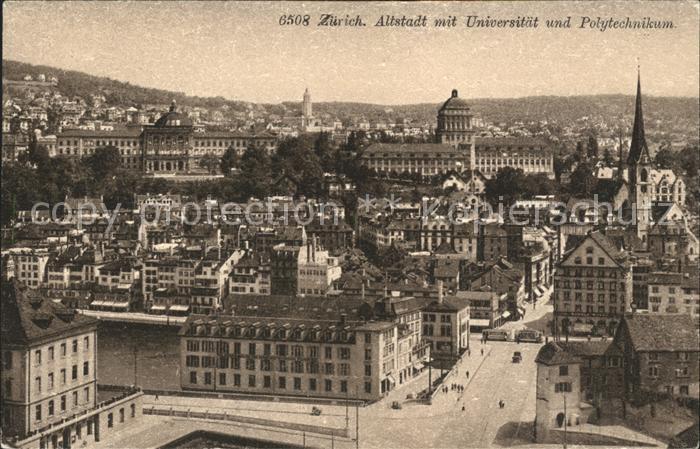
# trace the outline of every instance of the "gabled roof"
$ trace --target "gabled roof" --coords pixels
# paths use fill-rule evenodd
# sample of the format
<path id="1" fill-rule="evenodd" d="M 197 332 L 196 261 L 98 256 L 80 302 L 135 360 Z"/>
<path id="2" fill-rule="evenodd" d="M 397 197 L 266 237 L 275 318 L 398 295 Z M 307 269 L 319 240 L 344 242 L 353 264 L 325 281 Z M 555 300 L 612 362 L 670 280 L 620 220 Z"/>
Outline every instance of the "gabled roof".
<path id="1" fill-rule="evenodd" d="M 625 261 L 627 257 L 626 253 L 619 250 L 614 241 L 601 232 L 599 231 L 592 231 L 584 238 L 577 243 L 575 247 L 571 249 L 563 259 L 562 263 L 566 261 L 574 252 L 578 248 L 590 239 L 610 257 L 617 264 L 622 265 Z"/>
<path id="2" fill-rule="evenodd" d="M 547 365 L 553 365 L 572 364 L 581 363 L 581 360 L 571 351 L 558 342 L 549 342 L 540 349 L 535 359 L 536 363 Z"/>
<path id="3" fill-rule="evenodd" d="M 700 340 L 694 319 L 688 315 L 666 315 L 644 314 L 636 314 L 624 317 L 621 325 L 627 329 L 631 345 L 635 351 L 685 351 L 700 352 Z"/>
<path id="4" fill-rule="evenodd" d="M 607 341 L 592 341 L 550 342 L 541 348 L 536 358 L 536 363 L 541 363 L 547 365 L 553 365 L 577 363 L 581 363 L 581 358 L 600 357 L 612 351 L 617 354 L 621 354 L 619 349 L 611 339 Z"/>

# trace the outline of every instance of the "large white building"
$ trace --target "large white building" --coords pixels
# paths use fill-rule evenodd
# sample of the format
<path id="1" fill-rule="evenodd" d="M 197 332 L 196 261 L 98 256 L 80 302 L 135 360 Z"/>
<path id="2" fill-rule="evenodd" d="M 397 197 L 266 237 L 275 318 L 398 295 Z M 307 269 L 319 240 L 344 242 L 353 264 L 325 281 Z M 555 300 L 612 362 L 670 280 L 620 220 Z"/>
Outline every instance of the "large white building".
<path id="1" fill-rule="evenodd" d="M 553 154 L 547 142 L 543 138 L 527 137 L 476 137 L 470 108 L 465 100 L 459 98 L 457 90 L 453 90 L 452 95 L 442 106 L 438 112 L 436 136 L 437 143 L 409 144 L 373 144 L 366 149 L 362 157 L 363 164 L 379 173 L 415 173 L 424 176 L 433 176 L 453 171 L 478 170 L 487 178 L 494 177 L 501 168 L 508 167 L 521 169 L 527 174 L 543 174 L 554 180 Z"/>

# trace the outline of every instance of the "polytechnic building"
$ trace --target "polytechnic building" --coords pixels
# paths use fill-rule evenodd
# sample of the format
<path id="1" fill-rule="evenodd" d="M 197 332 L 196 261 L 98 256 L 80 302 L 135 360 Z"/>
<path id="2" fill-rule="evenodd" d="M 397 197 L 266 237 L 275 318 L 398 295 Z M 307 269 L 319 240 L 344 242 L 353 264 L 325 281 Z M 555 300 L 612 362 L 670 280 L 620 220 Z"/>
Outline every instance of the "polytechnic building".
<path id="1" fill-rule="evenodd" d="M 380 173 L 417 173 L 428 177 L 453 171 L 460 172 L 470 170 L 478 170 L 487 178 L 495 176 L 499 169 L 507 166 L 522 170 L 527 174 L 544 174 L 550 178 L 554 179 L 553 154 L 545 139 L 533 137 L 478 137 L 472 122 L 472 116 L 469 106 L 464 99 L 459 98 L 457 90 L 453 90 L 451 96 L 439 109 L 437 118 L 436 143 L 408 144 L 374 144 L 367 148 L 362 157 L 364 165 Z"/>
<path id="2" fill-rule="evenodd" d="M 204 156 L 212 155 L 220 159 L 228 148 L 233 148 L 240 157 L 247 148 L 254 148 L 271 153 L 276 149 L 276 137 L 268 133 L 259 134 L 225 131 L 207 131 L 199 132 L 187 116 L 178 112 L 174 101 L 169 111 L 160 117 L 152 126 L 129 126 L 111 131 L 74 129 L 58 133 L 55 153 L 50 156 L 82 157 L 93 154 L 98 147 L 113 146 L 119 150 L 123 168 L 139 170 L 152 174 L 181 174 L 207 172 L 200 164 Z"/>

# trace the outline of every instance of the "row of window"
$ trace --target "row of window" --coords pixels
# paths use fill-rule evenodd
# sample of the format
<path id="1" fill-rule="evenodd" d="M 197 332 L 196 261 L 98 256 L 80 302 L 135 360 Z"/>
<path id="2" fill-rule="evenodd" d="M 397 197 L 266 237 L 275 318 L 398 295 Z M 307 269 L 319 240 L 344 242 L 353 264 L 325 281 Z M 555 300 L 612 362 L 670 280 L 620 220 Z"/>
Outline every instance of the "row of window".
<path id="1" fill-rule="evenodd" d="M 620 286 L 620 290 L 624 291 L 627 285 L 623 282 L 619 283 L 616 281 L 605 282 L 603 281 L 599 281 L 595 284 L 594 281 L 586 281 L 586 285 L 585 289 L 592 290 L 596 289 L 599 290 L 605 290 L 607 285 L 608 289 L 616 292 L 618 285 Z M 555 280 L 555 288 L 571 288 L 572 282 L 567 279 L 562 280 Z M 583 282 L 579 280 L 573 280 L 573 289 L 583 289 Z"/>
<path id="2" fill-rule="evenodd" d="M 264 388 L 273 389 L 272 377 L 268 375 L 262 376 L 262 385 L 258 385 L 258 378 L 254 375 L 248 375 L 247 384 L 247 388 Z M 225 373 L 218 373 L 218 386 L 227 386 L 230 379 L 233 387 L 242 387 L 242 376 L 239 374 L 233 374 L 232 379 Z M 278 376 L 275 388 L 283 390 L 288 389 L 287 377 L 283 376 Z M 319 391 L 318 379 L 312 378 L 308 379 L 307 390 L 312 392 Z M 202 385 L 213 385 L 213 381 L 214 377 L 212 372 L 203 372 Z M 293 376 L 291 388 L 295 391 L 302 391 L 302 378 Z M 334 392 L 334 381 L 326 378 L 323 382 L 323 391 L 328 392 Z M 197 385 L 200 380 L 198 372 L 190 370 L 189 377 L 190 384 Z M 340 380 L 338 383 L 340 393 L 348 393 L 348 380 Z M 364 385 L 366 393 L 372 394 L 372 381 L 365 381 Z"/>
<path id="3" fill-rule="evenodd" d="M 232 348 L 229 342 L 223 341 L 197 340 L 187 340 L 186 347 L 188 352 L 215 352 L 219 354 L 227 354 L 231 352 L 236 355 L 242 355 L 243 344 L 240 342 L 234 342 Z M 319 358 L 319 346 L 310 346 L 306 347 L 299 345 L 276 344 L 274 349 L 276 357 L 286 357 L 290 354 L 296 358 L 301 358 L 305 357 L 313 359 Z M 342 360 L 349 360 L 351 355 L 350 347 L 336 347 L 336 357 Z M 250 342 L 247 346 L 247 351 L 245 354 L 251 356 L 258 354 L 258 344 Z M 333 359 L 333 346 L 325 346 L 323 349 L 324 359 Z M 262 345 L 262 355 L 267 356 L 272 356 L 272 344 L 266 343 Z"/>
<path id="4" fill-rule="evenodd" d="M 33 363 L 36 367 L 42 364 L 43 349 L 38 349 L 34 351 Z M 55 350 L 54 346 L 48 347 L 46 352 L 48 361 L 53 361 L 55 358 Z M 79 339 L 73 339 L 71 343 L 71 350 L 72 354 L 77 354 L 79 350 Z M 86 335 L 83 339 L 82 351 L 85 352 L 89 351 L 90 347 L 90 337 Z M 67 343 L 64 342 L 59 345 L 60 355 L 63 357 L 67 355 Z M 11 368 L 11 366 L 6 368 Z"/>
<path id="5" fill-rule="evenodd" d="M 34 392 L 37 394 L 42 392 L 42 376 L 36 376 L 34 384 Z M 47 376 L 47 390 L 49 391 L 54 388 L 54 373 L 50 372 Z M 78 365 L 73 365 L 71 372 L 71 381 L 78 381 Z M 60 372 L 61 381 L 61 385 L 65 385 L 67 380 L 66 375 L 66 369 L 61 369 Z M 89 362 L 83 362 L 83 377 L 89 376 Z"/>
<path id="6" fill-rule="evenodd" d="M 599 293 L 597 297 L 597 302 L 601 303 L 606 302 L 606 298 L 611 303 L 617 303 L 618 295 L 611 293 L 606 295 L 605 293 Z M 560 296 L 563 301 L 571 301 L 571 291 L 564 291 L 562 292 L 556 292 L 555 294 L 558 299 Z M 583 292 L 574 292 L 574 298 L 576 302 L 583 302 Z M 586 302 L 594 302 L 594 293 L 586 293 Z M 622 302 L 624 296 L 620 294 L 619 298 Z"/>
<path id="7" fill-rule="evenodd" d="M 56 412 L 55 407 L 55 400 L 51 400 L 46 403 L 47 416 L 50 417 L 54 416 Z M 42 421 L 43 405 L 45 404 L 37 404 L 35 407 L 35 421 Z M 83 403 L 88 405 L 91 401 L 90 396 L 90 387 L 85 387 L 83 390 Z M 65 394 L 60 397 L 60 413 L 66 412 L 67 408 L 67 398 Z M 72 391 L 72 401 L 73 407 L 77 407 L 79 404 L 79 396 L 78 391 Z"/>

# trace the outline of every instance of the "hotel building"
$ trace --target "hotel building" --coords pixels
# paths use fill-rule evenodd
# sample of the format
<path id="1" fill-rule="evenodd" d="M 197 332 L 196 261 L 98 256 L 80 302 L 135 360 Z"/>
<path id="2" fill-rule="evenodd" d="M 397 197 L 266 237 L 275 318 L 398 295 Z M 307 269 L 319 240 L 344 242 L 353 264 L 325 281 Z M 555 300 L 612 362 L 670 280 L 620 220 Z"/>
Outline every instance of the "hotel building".
<path id="1" fill-rule="evenodd" d="M 292 298 L 276 296 L 247 301 L 241 297 L 232 298 L 235 305 L 233 315 L 191 315 L 180 330 L 181 356 L 180 365 L 181 387 L 185 390 L 250 393 L 284 396 L 305 396 L 372 401 L 377 400 L 400 384 L 409 381 L 422 369 L 428 350 L 420 340 L 420 313 L 408 307 L 411 313 L 406 314 L 392 301 L 380 302 L 384 316 L 376 315 L 368 304 L 346 298 L 341 301 L 315 298 Z M 408 321 L 412 317 L 418 320 L 418 325 Z"/>

